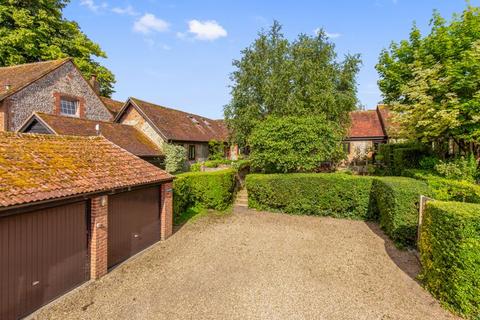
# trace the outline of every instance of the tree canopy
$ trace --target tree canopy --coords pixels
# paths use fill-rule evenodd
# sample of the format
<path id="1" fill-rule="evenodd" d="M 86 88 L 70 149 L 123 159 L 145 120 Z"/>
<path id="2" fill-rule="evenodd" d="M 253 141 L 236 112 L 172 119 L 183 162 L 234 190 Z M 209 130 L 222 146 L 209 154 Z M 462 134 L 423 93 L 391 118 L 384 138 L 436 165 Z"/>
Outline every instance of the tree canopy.
<path id="1" fill-rule="evenodd" d="M 318 32 L 314 37 L 302 33 L 293 42 L 286 39 L 281 31 L 281 25 L 275 21 L 269 30 L 260 32 L 252 44 L 241 52 L 241 58 L 232 62 L 236 70 L 231 74 L 231 102 L 224 108 L 225 117 L 234 141 L 241 146 L 246 146 L 250 135 L 255 126 L 269 116 L 281 117 L 286 116 L 310 116 L 323 115 L 326 121 L 332 121 L 346 128 L 349 120 L 348 113 L 356 108 L 357 103 L 356 92 L 356 77 L 361 63 L 359 55 L 347 55 L 342 62 L 338 62 L 334 44 L 330 42 L 323 31 Z"/>
<path id="2" fill-rule="evenodd" d="M 340 143 L 343 137 L 343 130 L 337 123 L 327 120 L 324 115 L 319 115 L 315 116 L 285 116 L 281 117 L 275 116 L 269 116 L 264 120 L 256 125 L 253 130 L 248 142 L 251 149 L 250 158 L 252 169 L 268 173 L 279 172 L 308 172 L 317 169 L 323 162 L 341 160 L 343 153 Z"/>
<path id="3" fill-rule="evenodd" d="M 74 61 L 85 77 L 89 78 L 92 74 L 96 74 L 99 82 L 102 95 L 109 96 L 113 93 L 114 75 L 109 70 L 93 59 L 93 57 L 106 58 L 106 54 L 101 50 L 100 46 L 88 38 L 81 30 L 76 22 L 67 20 L 63 17 L 62 10 L 71 0 L 5 0 L 0 2 L 0 66 L 8 66 L 18 64 L 63 58 L 72 57 Z"/>
<path id="4" fill-rule="evenodd" d="M 390 104 L 403 133 L 407 137 L 423 141 L 446 141 L 453 138 L 463 150 L 467 151 L 469 145 L 478 144 L 480 136 L 480 8 L 469 6 L 460 14 L 454 15 L 449 23 L 435 11 L 430 23 L 431 31 L 426 36 L 422 36 L 418 28 L 414 25 L 407 40 L 392 44 L 381 53 L 377 69 L 380 75 L 379 85 L 384 97 L 384 102 Z"/>

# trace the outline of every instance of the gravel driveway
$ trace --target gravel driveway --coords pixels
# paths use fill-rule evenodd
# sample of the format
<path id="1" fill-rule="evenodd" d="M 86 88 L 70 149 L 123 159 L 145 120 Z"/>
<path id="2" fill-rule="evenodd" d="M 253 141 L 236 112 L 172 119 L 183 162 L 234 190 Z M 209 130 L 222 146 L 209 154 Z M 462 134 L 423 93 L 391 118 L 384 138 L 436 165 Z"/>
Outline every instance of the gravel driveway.
<path id="1" fill-rule="evenodd" d="M 168 240 L 155 246 L 120 266 L 99 281 L 88 284 L 47 307 L 33 317 L 40 319 L 290 319 L 456 319 L 446 311 L 413 279 L 419 270 L 418 262 L 412 253 L 399 251 L 384 237 L 375 224 L 338 219 L 287 215 L 243 210 L 223 217 L 207 216 L 186 224 Z"/>

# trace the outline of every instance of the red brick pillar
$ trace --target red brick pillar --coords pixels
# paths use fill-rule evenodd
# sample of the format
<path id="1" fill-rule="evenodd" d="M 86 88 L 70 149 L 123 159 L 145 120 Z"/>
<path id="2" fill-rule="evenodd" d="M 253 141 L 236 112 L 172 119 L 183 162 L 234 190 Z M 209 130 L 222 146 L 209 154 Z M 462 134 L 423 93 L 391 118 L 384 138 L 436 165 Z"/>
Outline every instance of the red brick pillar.
<path id="1" fill-rule="evenodd" d="M 108 265 L 107 266 L 108 248 L 108 196 L 100 196 L 91 199 L 91 227 L 90 250 L 90 271 L 91 279 L 98 279 L 107 273 Z"/>
<path id="2" fill-rule="evenodd" d="M 173 195 L 172 182 L 167 182 L 162 184 L 160 188 L 161 196 L 161 240 L 165 240 L 172 235 L 173 229 Z"/>

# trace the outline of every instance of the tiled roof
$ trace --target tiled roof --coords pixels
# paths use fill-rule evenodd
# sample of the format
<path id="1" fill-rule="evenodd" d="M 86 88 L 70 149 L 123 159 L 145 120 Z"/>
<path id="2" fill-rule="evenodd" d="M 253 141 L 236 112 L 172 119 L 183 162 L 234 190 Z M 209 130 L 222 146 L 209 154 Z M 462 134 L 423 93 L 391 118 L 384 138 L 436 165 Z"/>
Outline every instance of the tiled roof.
<path id="1" fill-rule="evenodd" d="M 164 137 L 169 140 L 178 141 L 207 142 L 211 140 L 224 141 L 228 140 L 228 132 L 225 124 L 221 121 L 209 119 L 204 117 L 165 107 L 146 102 L 135 98 L 129 98 L 150 120 L 159 130 Z"/>
<path id="2" fill-rule="evenodd" d="M 377 105 L 377 109 L 380 115 L 382 122 L 387 133 L 389 137 L 396 137 L 399 130 L 399 124 L 395 122 L 394 123 L 393 115 L 388 106 L 383 104 Z"/>
<path id="3" fill-rule="evenodd" d="M 356 138 L 379 137 L 386 137 L 382 127 L 378 114 L 376 110 L 367 110 L 365 111 L 354 111 L 350 113 L 351 121 L 351 125 L 350 129 L 348 133 L 348 138 Z"/>
<path id="4" fill-rule="evenodd" d="M 36 116 L 50 128 L 54 130 L 56 134 L 63 135 L 88 136 L 96 136 L 97 132 L 95 126 L 99 124 L 101 135 L 120 147 L 138 156 L 160 156 L 162 152 L 144 133 L 132 126 L 116 123 L 75 118 L 73 117 L 36 113 L 34 117 Z"/>
<path id="5" fill-rule="evenodd" d="M 0 136 L 0 208 L 14 205 L 108 190 L 169 180 L 174 178 L 164 171 L 129 153 L 102 137 L 83 137 L 9 133 L 2 132 Z"/>
<path id="6" fill-rule="evenodd" d="M 0 68 L 0 100 L 2 100 L 6 97 L 20 90 L 54 70 L 72 59 L 67 58 L 65 59 L 32 63 Z"/>
<path id="7" fill-rule="evenodd" d="M 100 98 L 112 115 L 115 117 L 122 108 L 124 104 L 124 102 L 122 102 L 105 97 L 100 97 Z"/>

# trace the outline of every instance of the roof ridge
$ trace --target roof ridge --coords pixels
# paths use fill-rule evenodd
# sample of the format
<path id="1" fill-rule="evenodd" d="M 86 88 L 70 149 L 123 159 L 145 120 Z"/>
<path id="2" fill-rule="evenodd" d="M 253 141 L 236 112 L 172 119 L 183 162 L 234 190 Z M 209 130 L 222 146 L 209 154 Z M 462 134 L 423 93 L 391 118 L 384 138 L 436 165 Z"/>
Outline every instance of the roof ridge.
<path id="1" fill-rule="evenodd" d="M 77 140 L 86 139 L 96 139 L 100 138 L 105 139 L 105 140 L 110 142 L 109 140 L 102 136 L 89 136 L 67 135 L 54 135 L 48 134 L 34 133 L 30 133 L 3 131 L 5 132 L 0 132 L 0 135 L 24 138 L 32 138 L 53 139 L 72 139 L 72 138 Z"/>
<path id="2" fill-rule="evenodd" d="M 217 121 L 216 120 L 203 116 L 196 114 L 195 114 L 181 110 L 176 109 L 171 107 L 168 107 L 154 103 L 136 98 L 134 97 L 130 97 L 130 99 L 135 100 L 149 104 L 150 104 L 156 107 L 162 108 L 173 111 L 178 112 L 189 115 L 191 115 L 204 119 L 213 121 Z"/>
<path id="3" fill-rule="evenodd" d="M 133 127 L 133 126 L 128 125 L 121 123 L 114 122 L 103 120 L 97 120 L 81 118 L 74 117 L 61 115 L 55 114 L 51 114 L 43 112 L 35 112 L 36 114 L 40 116 L 43 115 L 56 117 L 61 118 L 65 118 L 69 119 L 78 120 L 89 122 L 103 123 L 115 125 L 119 125 Z"/>
<path id="4" fill-rule="evenodd" d="M 25 63 L 7 66 L 0 67 L 2 69 L 13 68 L 17 68 L 19 67 L 32 65 L 37 64 L 43 64 L 55 62 L 65 62 L 73 59 L 71 57 L 67 57 L 65 58 L 57 59 L 41 61 Z"/>

